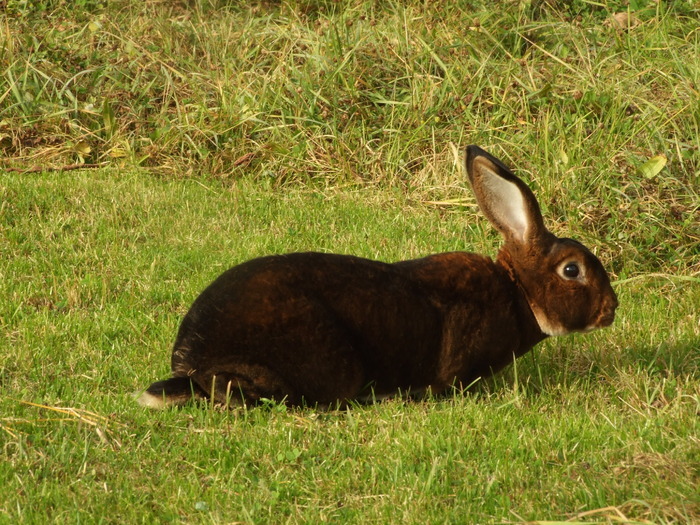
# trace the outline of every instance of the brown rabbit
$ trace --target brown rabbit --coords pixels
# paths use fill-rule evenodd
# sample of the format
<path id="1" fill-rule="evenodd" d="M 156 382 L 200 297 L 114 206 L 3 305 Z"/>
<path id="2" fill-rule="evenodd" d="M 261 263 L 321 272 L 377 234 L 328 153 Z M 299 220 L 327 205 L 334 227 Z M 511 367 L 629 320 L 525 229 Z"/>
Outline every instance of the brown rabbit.
<path id="1" fill-rule="evenodd" d="M 398 392 L 442 391 L 453 384 L 467 385 L 500 369 L 548 336 L 587 331 L 611 325 L 618 302 L 607 275 L 599 260 L 578 241 L 553 236 L 544 226 L 538 203 L 529 188 L 499 161 L 475 145 L 466 148 L 466 168 L 480 208 L 506 239 L 495 262 L 482 255 L 461 252 L 447 253 L 391 264 L 351 256 L 319 253 L 297 253 L 256 258 L 228 270 L 207 287 L 195 301 L 180 326 L 172 355 L 172 378 L 154 383 L 138 398 L 141 404 L 152 407 L 182 404 L 196 397 L 227 404 L 253 403 L 266 398 L 293 404 L 321 404 L 383 397 Z"/>

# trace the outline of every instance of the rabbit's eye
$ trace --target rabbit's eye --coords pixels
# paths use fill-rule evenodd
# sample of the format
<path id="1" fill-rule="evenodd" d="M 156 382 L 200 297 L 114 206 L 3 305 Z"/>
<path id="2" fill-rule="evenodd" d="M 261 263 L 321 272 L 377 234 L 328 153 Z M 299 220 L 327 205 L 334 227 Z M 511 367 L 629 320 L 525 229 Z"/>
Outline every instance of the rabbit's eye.
<path id="1" fill-rule="evenodd" d="M 563 275 L 568 278 L 576 278 L 580 275 L 580 271 L 579 266 L 575 263 L 569 263 L 564 266 L 563 271 Z"/>

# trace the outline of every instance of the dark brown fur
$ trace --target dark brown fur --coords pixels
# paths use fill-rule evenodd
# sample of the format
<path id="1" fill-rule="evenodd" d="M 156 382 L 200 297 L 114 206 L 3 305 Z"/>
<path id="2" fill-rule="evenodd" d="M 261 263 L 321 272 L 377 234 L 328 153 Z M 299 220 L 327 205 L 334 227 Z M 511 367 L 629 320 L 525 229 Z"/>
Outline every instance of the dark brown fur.
<path id="1" fill-rule="evenodd" d="M 233 401 L 254 402 L 268 397 L 292 404 L 333 402 L 428 390 L 437 393 L 456 383 L 466 384 L 499 370 L 547 336 L 541 329 L 543 319 L 556 332 L 582 331 L 611 324 L 617 301 L 599 261 L 576 241 L 558 239 L 544 229 L 536 201 L 528 188 L 495 159 L 476 147 L 469 147 L 466 164 L 481 208 L 507 239 L 495 262 L 484 256 L 461 252 L 440 254 L 391 264 L 343 255 L 315 253 L 298 253 L 257 258 L 226 271 L 201 293 L 182 322 L 172 353 L 173 378 L 152 384 L 140 399 L 145 405 L 179 404 L 194 396 L 226 403 Z M 530 221 L 527 242 L 517 241 L 492 194 L 501 182 L 493 176 L 494 172 L 522 192 Z M 568 261 L 577 261 L 586 268 L 586 282 L 551 277 Z M 483 191 L 477 178 L 483 172 L 488 180 Z M 472 166 L 477 158 L 484 166 Z"/>

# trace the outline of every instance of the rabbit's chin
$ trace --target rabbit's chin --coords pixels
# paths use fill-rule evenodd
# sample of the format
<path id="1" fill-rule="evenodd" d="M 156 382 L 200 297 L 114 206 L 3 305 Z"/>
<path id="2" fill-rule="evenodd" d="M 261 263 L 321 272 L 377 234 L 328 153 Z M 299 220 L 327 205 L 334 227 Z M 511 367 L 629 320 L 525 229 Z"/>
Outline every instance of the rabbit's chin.
<path id="1" fill-rule="evenodd" d="M 611 321 L 595 322 L 588 326 L 578 329 L 573 329 L 567 328 L 557 323 L 552 322 L 539 308 L 532 308 L 533 313 L 540 328 L 541 332 L 549 336 L 558 336 L 567 335 L 573 333 L 587 333 L 602 328 L 611 324 Z"/>

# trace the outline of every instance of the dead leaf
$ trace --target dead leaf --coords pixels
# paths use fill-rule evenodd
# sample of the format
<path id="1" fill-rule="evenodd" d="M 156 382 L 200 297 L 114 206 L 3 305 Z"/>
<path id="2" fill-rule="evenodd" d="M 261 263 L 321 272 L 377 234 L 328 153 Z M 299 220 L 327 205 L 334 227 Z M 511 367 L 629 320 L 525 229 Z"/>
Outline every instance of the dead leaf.
<path id="1" fill-rule="evenodd" d="M 629 30 L 637 26 L 639 22 L 635 15 L 629 12 L 619 12 L 612 15 L 610 20 L 610 24 L 615 28 L 619 30 Z"/>
<path id="2" fill-rule="evenodd" d="M 233 163 L 233 166 L 237 167 L 242 166 L 246 166 L 250 164 L 255 157 L 256 156 L 256 152 L 249 152 L 236 159 Z"/>

